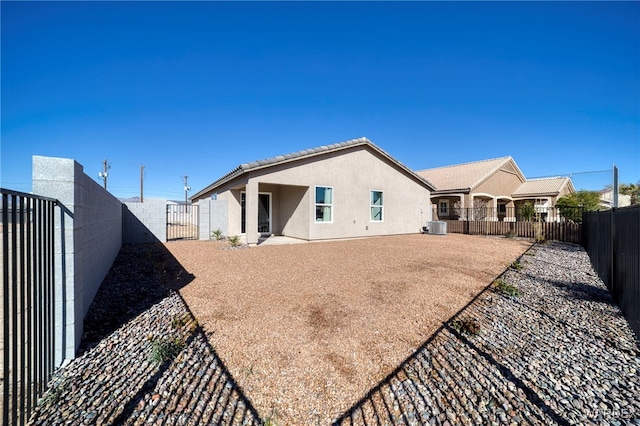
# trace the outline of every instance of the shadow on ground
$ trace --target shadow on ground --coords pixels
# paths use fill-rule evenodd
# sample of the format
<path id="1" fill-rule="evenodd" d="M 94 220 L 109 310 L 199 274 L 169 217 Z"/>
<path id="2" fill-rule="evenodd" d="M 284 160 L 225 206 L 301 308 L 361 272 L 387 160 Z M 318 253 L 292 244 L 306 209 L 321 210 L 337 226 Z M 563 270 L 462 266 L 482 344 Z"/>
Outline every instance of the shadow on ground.
<path id="1" fill-rule="evenodd" d="M 523 255 L 520 259 L 526 264 L 523 272 L 508 269 L 500 277 L 508 282 L 517 283 L 522 295 L 517 298 L 500 295 L 490 285 L 441 327 L 416 351 L 351 407 L 334 421 L 334 425 L 427 424 L 561 424 L 608 423 L 619 420 L 640 422 L 640 406 L 636 396 L 640 383 L 635 372 L 640 366 L 640 354 L 628 327 L 604 287 L 578 278 L 574 280 L 557 280 L 526 272 L 529 266 L 534 270 L 548 267 L 548 261 Z M 478 336 L 467 332 L 460 326 L 463 319 L 473 319 L 482 326 Z M 574 252 L 575 248 L 561 246 L 555 250 Z"/>
<path id="2" fill-rule="evenodd" d="M 32 415 L 30 424 L 108 424 L 112 425 L 153 423 L 174 424 L 262 424 L 261 419 L 215 351 L 180 295 L 175 291 L 187 284 L 194 278 L 173 258 L 162 244 L 141 244 L 137 245 L 124 245 L 110 272 L 104 281 L 91 307 L 85 323 L 85 334 L 78 357 L 56 372 L 48 390 Z"/>
<path id="3" fill-rule="evenodd" d="M 412 355 L 406 359 L 391 373 L 381 381 L 347 411 L 334 421 L 334 425 L 369 424 L 481 424 L 493 422 L 514 422 L 518 424 L 546 424 L 549 418 L 560 424 L 569 424 L 558 415 L 529 387 L 516 377 L 509 369 L 473 343 L 473 338 L 458 327 L 459 321 L 465 319 L 474 319 L 481 324 L 487 319 L 474 308 L 495 293 L 488 286 L 446 322 Z"/>

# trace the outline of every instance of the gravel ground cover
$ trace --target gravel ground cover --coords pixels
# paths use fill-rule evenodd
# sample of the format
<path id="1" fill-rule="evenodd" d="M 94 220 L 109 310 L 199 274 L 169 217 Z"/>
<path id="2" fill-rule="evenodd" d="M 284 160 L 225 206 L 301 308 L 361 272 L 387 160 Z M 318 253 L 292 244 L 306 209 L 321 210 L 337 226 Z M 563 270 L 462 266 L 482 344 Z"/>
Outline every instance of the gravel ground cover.
<path id="1" fill-rule="evenodd" d="M 455 301 L 436 293 L 435 299 L 452 313 L 430 323 L 411 323 L 411 303 L 427 310 L 414 295 L 394 288 L 384 296 L 403 300 L 397 325 L 361 324 L 379 330 L 407 328 L 407 333 L 398 333 L 397 353 L 389 336 L 376 333 L 382 349 L 365 340 L 361 367 L 351 363 L 352 370 L 333 369 L 326 372 L 327 409 L 308 413 L 304 398 L 292 401 L 272 399 L 281 405 L 259 406 L 259 395 L 269 395 L 270 383 L 247 380 L 260 374 L 260 369 L 283 361 L 276 356 L 286 350 L 272 333 L 266 336 L 278 350 L 272 353 L 255 338 L 267 328 L 279 329 L 273 315 L 283 306 L 264 298 L 264 325 L 257 324 L 243 336 L 234 335 L 241 327 L 224 332 L 222 321 L 212 328 L 191 303 L 187 306 L 174 288 L 185 294 L 205 276 L 203 271 L 176 262 L 170 254 L 156 246 L 125 246 L 102 286 L 85 324 L 84 354 L 57 372 L 50 389 L 32 417 L 31 424 L 261 424 L 267 420 L 286 424 L 640 424 L 639 380 L 640 358 L 638 346 L 626 322 L 590 266 L 587 255 L 578 246 L 552 243 L 535 246 L 521 257 L 519 263 L 501 275 L 501 279 L 519 289 L 519 297 L 505 296 L 486 286 L 501 272 L 471 272 L 460 264 L 461 275 L 482 282 Z M 350 325 L 325 313 L 313 292 L 302 295 L 311 307 L 306 318 L 313 333 L 303 335 L 298 343 L 315 337 L 335 351 L 331 337 Z M 263 270 L 268 247 L 243 250 L 226 250 L 218 242 L 191 246 L 191 256 L 214 265 L 243 255 L 259 271 Z M 503 242 L 521 247 L 502 265 L 502 270 L 528 246 L 527 242 L 455 235 L 456 249 L 484 245 L 477 250 L 490 258 Z M 363 390 L 331 406 L 331 380 L 337 382 L 343 374 L 352 377 L 374 370 Z M 266 375 L 285 388 L 278 391 L 295 395 L 301 375 L 292 374 L 295 355 Z M 182 350 L 159 364 L 149 361 L 155 342 L 180 341 Z M 250 300 L 263 294 L 252 295 L 237 273 L 232 280 L 236 298 Z M 342 258 L 362 256 L 366 241 L 347 241 Z M 415 246 L 412 235 L 385 244 L 391 250 Z M 343 317 L 351 312 L 343 299 L 325 299 Z M 297 245 L 318 249 L 317 256 L 337 251 L 324 246 L 338 243 Z M 382 311 L 381 301 L 360 295 L 373 311 Z M 240 322 L 246 312 L 229 310 L 228 324 Z M 437 253 L 452 242 L 430 236 Z M 238 360 L 255 358 L 266 363 L 233 366 Z M 479 326 L 478 335 L 464 333 L 466 323 Z M 426 269 L 415 275 L 443 276 L 445 272 Z M 407 257 L 399 263 L 404 270 L 417 263 Z M 221 287 L 215 288 L 223 304 L 228 301 Z M 114 321 L 113 305 L 124 306 Z M 319 399 L 317 389 L 306 387 L 306 392 Z M 327 352 L 319 352 L 312 360 L 317 364 Z M 201 248 L 208 244 L 218 250 L 210 253 Z M 233 340 L 226 347 L 215 338 Z M 380 368 L 367 370 L 376 361 L 383 364 Z M 173 254 L 179 246 L 167 244 Z M 386 350 L 394 361 L 384 360 Z M 203 327 L 192 317 L 190 306 Z M 209 314 L 221 315 L 212 307 Z"/>
<path id="2" fill-rule="evenodd" d="M 585 252 L 579 246 L 554 242 L 533 247 L 499 278 L 518 290 L 519 296 L 505 296 L 493 286 L 484 291 L 450 321 L 446 323 L 419 349 L 337 420 L 337 424 L 580 424 L 640 425 L 640 354 L 637 341 L 624 318 L 600 279 L 596 275 Z M 479 325 L 478 334 L 467 333 L 459 327 L 466 319 Z"/>
<path id="3" fill-rule="evenodd" d="M 195 279 L 180 291 L 209 336 L 209 340 L 260 413 L 271 414 L 283 424 L 325 424 L 345 410 L 415 350 L 445 321 L 468 302 L 530 246 L 526 241 L 452 234 L 445 236 L 415 234 L 295 245 L 267 246 L 241 250 L 220 250 L 220 244 L 202 241 L 178 242 L 166 246 Z"/>

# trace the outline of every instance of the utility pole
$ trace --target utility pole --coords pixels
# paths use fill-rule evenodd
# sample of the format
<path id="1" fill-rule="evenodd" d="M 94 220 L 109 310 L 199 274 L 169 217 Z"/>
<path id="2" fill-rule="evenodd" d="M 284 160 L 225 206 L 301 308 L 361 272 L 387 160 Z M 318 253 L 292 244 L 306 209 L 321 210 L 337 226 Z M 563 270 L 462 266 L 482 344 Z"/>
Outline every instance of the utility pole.
<path id="1" fill-rule="evenodd" d="M 99 177 L 103 179 L 104 187 L 105 190 L 107 190 L 107 185 L 108 169 L 112 168 L 111 167 L 108 163 L 108 161 L 106 158 L 103 162 L 103 171 L 99 173 Z"/>
<path id="2" fill-rule="evenodd" d="M 188 176 L 184 175 L 186 176 L 183 176 L 184 183 L 185 199 L 185 213 L 187 213 L 188 207 L 188 190 L 189 192 L 191 188 L 188 185 Z"/>
<path id="3" fill-rule="evenodd" d="M 145 165 L 140 165 L 140 201 L 142 204 L 143 200 L 143 188 L 144 170 Z"/>

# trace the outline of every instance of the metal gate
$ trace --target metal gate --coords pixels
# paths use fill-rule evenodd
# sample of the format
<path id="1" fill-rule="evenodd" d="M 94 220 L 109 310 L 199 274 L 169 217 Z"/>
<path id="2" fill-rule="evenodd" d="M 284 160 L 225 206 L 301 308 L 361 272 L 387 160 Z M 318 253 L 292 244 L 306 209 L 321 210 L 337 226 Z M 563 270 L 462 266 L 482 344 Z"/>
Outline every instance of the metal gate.
<path id="1" fill-rule="evenodd" d="M 36 403 L 45 391 L 51 375 L 55 368 L 55 330 L 63 325 L 56 322 L 55 307 L 55 260 L 54 239 L 64 239 L 64 231 L 55 231 L 56 210 L 62 211 L 64 207 L 57 200 L 0 188 L 1 197 L 0 212 L 0 248 L 2 285 L 0 289 L 0 343 L 2 358 L 0 365 L 2 404 L 0 414 L 3 425 L 25 425 Z"/>
<path id="2" fill-rule="evenodd" d="M 167 204 L 167 241 L 178 240 L 197 240 L 199 231 L 199 209 L 197 204 L 186 205 L 172 204 Z"/>

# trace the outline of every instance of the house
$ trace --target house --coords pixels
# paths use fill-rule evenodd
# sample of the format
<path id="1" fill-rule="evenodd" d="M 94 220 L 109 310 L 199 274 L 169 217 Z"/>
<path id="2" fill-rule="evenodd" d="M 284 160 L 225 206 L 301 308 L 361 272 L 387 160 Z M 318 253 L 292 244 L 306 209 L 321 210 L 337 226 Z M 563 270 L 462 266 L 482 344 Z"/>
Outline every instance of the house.
<path id="1" fill-rule="evenodd" d="M 567 177 L 555 177 L 551 178 L 531 179 L 525 182 L 514 191 L 512 195 L 516 211 L 520 211 L 526 202 L 534 205 L 534 212 L 542 214 L 542 219 L 548 221 L 559 220 L 559 216 L 555 210 L 556 203 L 559 198 L 565 195 L 576 192 L 571 179 Z"/>
<path id="2" fill-rule="evenodd" d="M 458 219 L 462 216 L 477 215 L 480 208 L 483 216 L 474 219 L 509 221 L 514 221 L 523 205 L 528 202 L 535 206 L 537 212 L 547 216 L 549 208 L 553 208 L 558 198 L 568 193 L 575 191 L 569 178 L 556 178 L 527 180 L 511 156 L 497 158 L 417 171 L 416 173 L 433 184 L 437 189 L 431 193 L 431 201 L 435 208 L 434 214 L 441 219 Z"/>
<path id="3" fill-rule="evenodd" d="M 600 195 L 600 206 L 608 209 L 612 208 L 614 203 L 613 200 L 613 188 L 606 188 L 598 192 Z M 631 197 L 632 196 L 618 193 L 618 207 L 625 207 L 631 205 Z"/>
<path id="4" fill-rule="evenodd" d="M 217 212 L 223 206 L 223 220 L 227 235 L 244 235 L 248 244 L 256 244 L 261 236 L 276 234 L 307 240 L 317 240 L 411 233 L 419 232 L 426 221 L 431 221 L 430 194 L 434 186 L 365 138 L 360 138 L 330 145 L 301 151 L 241 165 L 192 196 L 190 200 L 215 202 Z"/>

